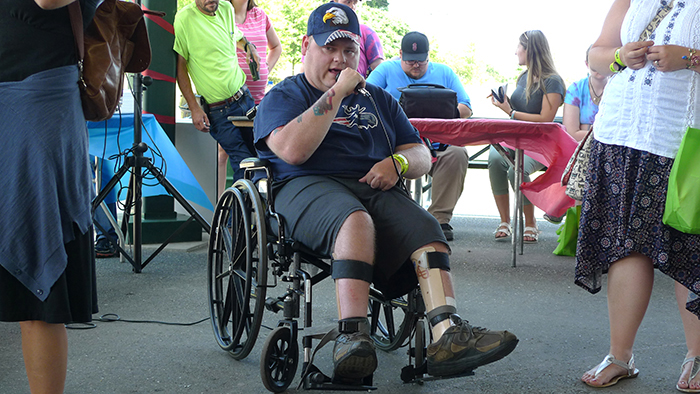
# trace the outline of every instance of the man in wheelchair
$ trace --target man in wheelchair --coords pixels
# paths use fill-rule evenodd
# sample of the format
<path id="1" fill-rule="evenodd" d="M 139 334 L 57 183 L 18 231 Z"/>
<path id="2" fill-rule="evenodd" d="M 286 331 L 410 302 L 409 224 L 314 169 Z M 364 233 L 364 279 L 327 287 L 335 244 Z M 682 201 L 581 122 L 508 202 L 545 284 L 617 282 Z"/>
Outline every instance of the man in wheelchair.
<path id="1" fill-rule="evenodd" d="M 305 57 L 305 73 L 287 78 L 269 91 L 259 106 L 254 128 L 256 146 L 260 157 L 270 161 L 274 179 L 275 209 L 284 218 L 287 234 L 319 254 L 332 257 L 332 276 L 335 280 L 340 332 L 333 351 L 334 379 L 352 381 L 371 375 L 378 365 L 374 345 L 368 334 L 367 308 L 370 282 L 401 294 L 420 284 L 434 341 L 427 349 L 428 373 L 434 376 L 458 375 L 504 357 L 514 349 L 519 340 L 509 331 L 493 331 L 472 326 L 457 315 L 449 262 L 450 249 L 437 220 L 413 201 L 401 187 L 401 177 L 416 178 L 428 172 L 431 164 L 430 155 L 395 99 L 382 89 L 365 83 L 363 77 L 355 71 L 358 65 L 360 28 L 356 15 L 349 7 L 338 3 L 325 3 L 310 14 L 306 34 L 302 41 L 302 53 Z"/>

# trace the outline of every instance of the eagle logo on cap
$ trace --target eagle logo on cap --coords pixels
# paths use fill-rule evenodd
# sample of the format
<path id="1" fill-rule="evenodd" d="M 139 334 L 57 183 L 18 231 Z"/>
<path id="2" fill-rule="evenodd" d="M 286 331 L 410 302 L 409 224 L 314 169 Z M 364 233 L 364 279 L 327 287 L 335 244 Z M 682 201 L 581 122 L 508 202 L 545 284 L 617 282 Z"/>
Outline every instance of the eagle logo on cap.
<path id="1" fill-rule="evenodd" d="M 350 23 L 349 19 L 344 10 L 337 7 L 332 7 L 327 10 L 323 18 L 323 22 L 326 23 L 330 19 L 333 24 L 338 25 L 346 25 Z"/>

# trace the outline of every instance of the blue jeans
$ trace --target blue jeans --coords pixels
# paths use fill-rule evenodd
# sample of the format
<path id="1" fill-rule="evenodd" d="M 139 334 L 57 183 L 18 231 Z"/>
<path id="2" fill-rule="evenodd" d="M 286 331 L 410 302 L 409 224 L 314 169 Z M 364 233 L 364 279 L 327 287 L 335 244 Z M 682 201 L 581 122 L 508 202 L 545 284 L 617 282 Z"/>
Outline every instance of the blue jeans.
<path id="1" fill-rule="evenodd" d="M 210 134 L 219 144 L 229 156 L 229 161 L 234 172 L 234 182 L 239 179 L 243 178 L 244 171 L 239 168 L 239 163 L 244 159 L 256 156 L 253 141 L 253 133 L 251 128 L 239 128 L 235 126 L 228 119 L 229 116 L 245 116 L 248 110 L 256 105 L 255 104 L 246 86 L 242 87 L 246 93 L 237 101 L 233 103 L 220 106 L 210 110 L 207 114 L 210 122 Z"/>

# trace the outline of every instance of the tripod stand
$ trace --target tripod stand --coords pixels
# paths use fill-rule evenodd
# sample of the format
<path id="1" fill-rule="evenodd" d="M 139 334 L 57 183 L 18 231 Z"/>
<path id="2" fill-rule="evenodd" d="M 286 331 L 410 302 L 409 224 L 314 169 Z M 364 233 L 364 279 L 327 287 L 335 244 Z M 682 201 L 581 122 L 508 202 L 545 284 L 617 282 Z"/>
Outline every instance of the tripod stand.
<path id="1" fill-rule="evenodd" d="M 134 141 L 131 151 L 132 155 L 127 157 L 124 163 L 110 180 L 98 194 L 92 202 L 92 208 L 93 212 L 130 169 L 131 173 L 122 224 L 122 231 L 126 232 L 130 215 L 129 208 L 133 203 L 133 257 L 130 257 L 100 225 L 96 223 L 97 227 L 103 232 L 132 265 L 134 272 L 140 273 L 144 267 L 164 249 L 171 241 L 195 219 L 208 234 L 211 228 L 209 223 L 200 215 L 166 178 L 158 168 L 154 166 L 149 157 L 145 157 L 144 153 L 148 150 L 148 145 L 142 141 L 142 121 L 141 108 L 143 85 L 150 86 L 150 77 L 144 77 L 138 73 L 133 75 L 134 95 Z M 150 172 L 165 189 L 191 216 L 142 263 L 142 191 L 144 171 Z"/>

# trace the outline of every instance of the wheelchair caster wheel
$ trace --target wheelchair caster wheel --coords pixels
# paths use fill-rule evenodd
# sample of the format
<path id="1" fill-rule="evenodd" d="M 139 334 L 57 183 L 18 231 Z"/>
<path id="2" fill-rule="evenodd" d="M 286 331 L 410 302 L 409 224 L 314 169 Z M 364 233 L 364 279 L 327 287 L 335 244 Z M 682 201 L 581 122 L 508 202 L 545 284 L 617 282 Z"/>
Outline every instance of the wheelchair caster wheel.
<path id="1" fill-rule="evenodd" d="M 293 380 L 296 372 L 299 356 L 298 345 L 296 341 L 292 341 L 292 333 L 289 327 L 282 326 L 275 329 L 268 337 L 262 350 L 262 360 L 260 364 L 261 377 L 264 385 L 269 391 L 276 392 L 283 392 L 289 387 Z"/>

